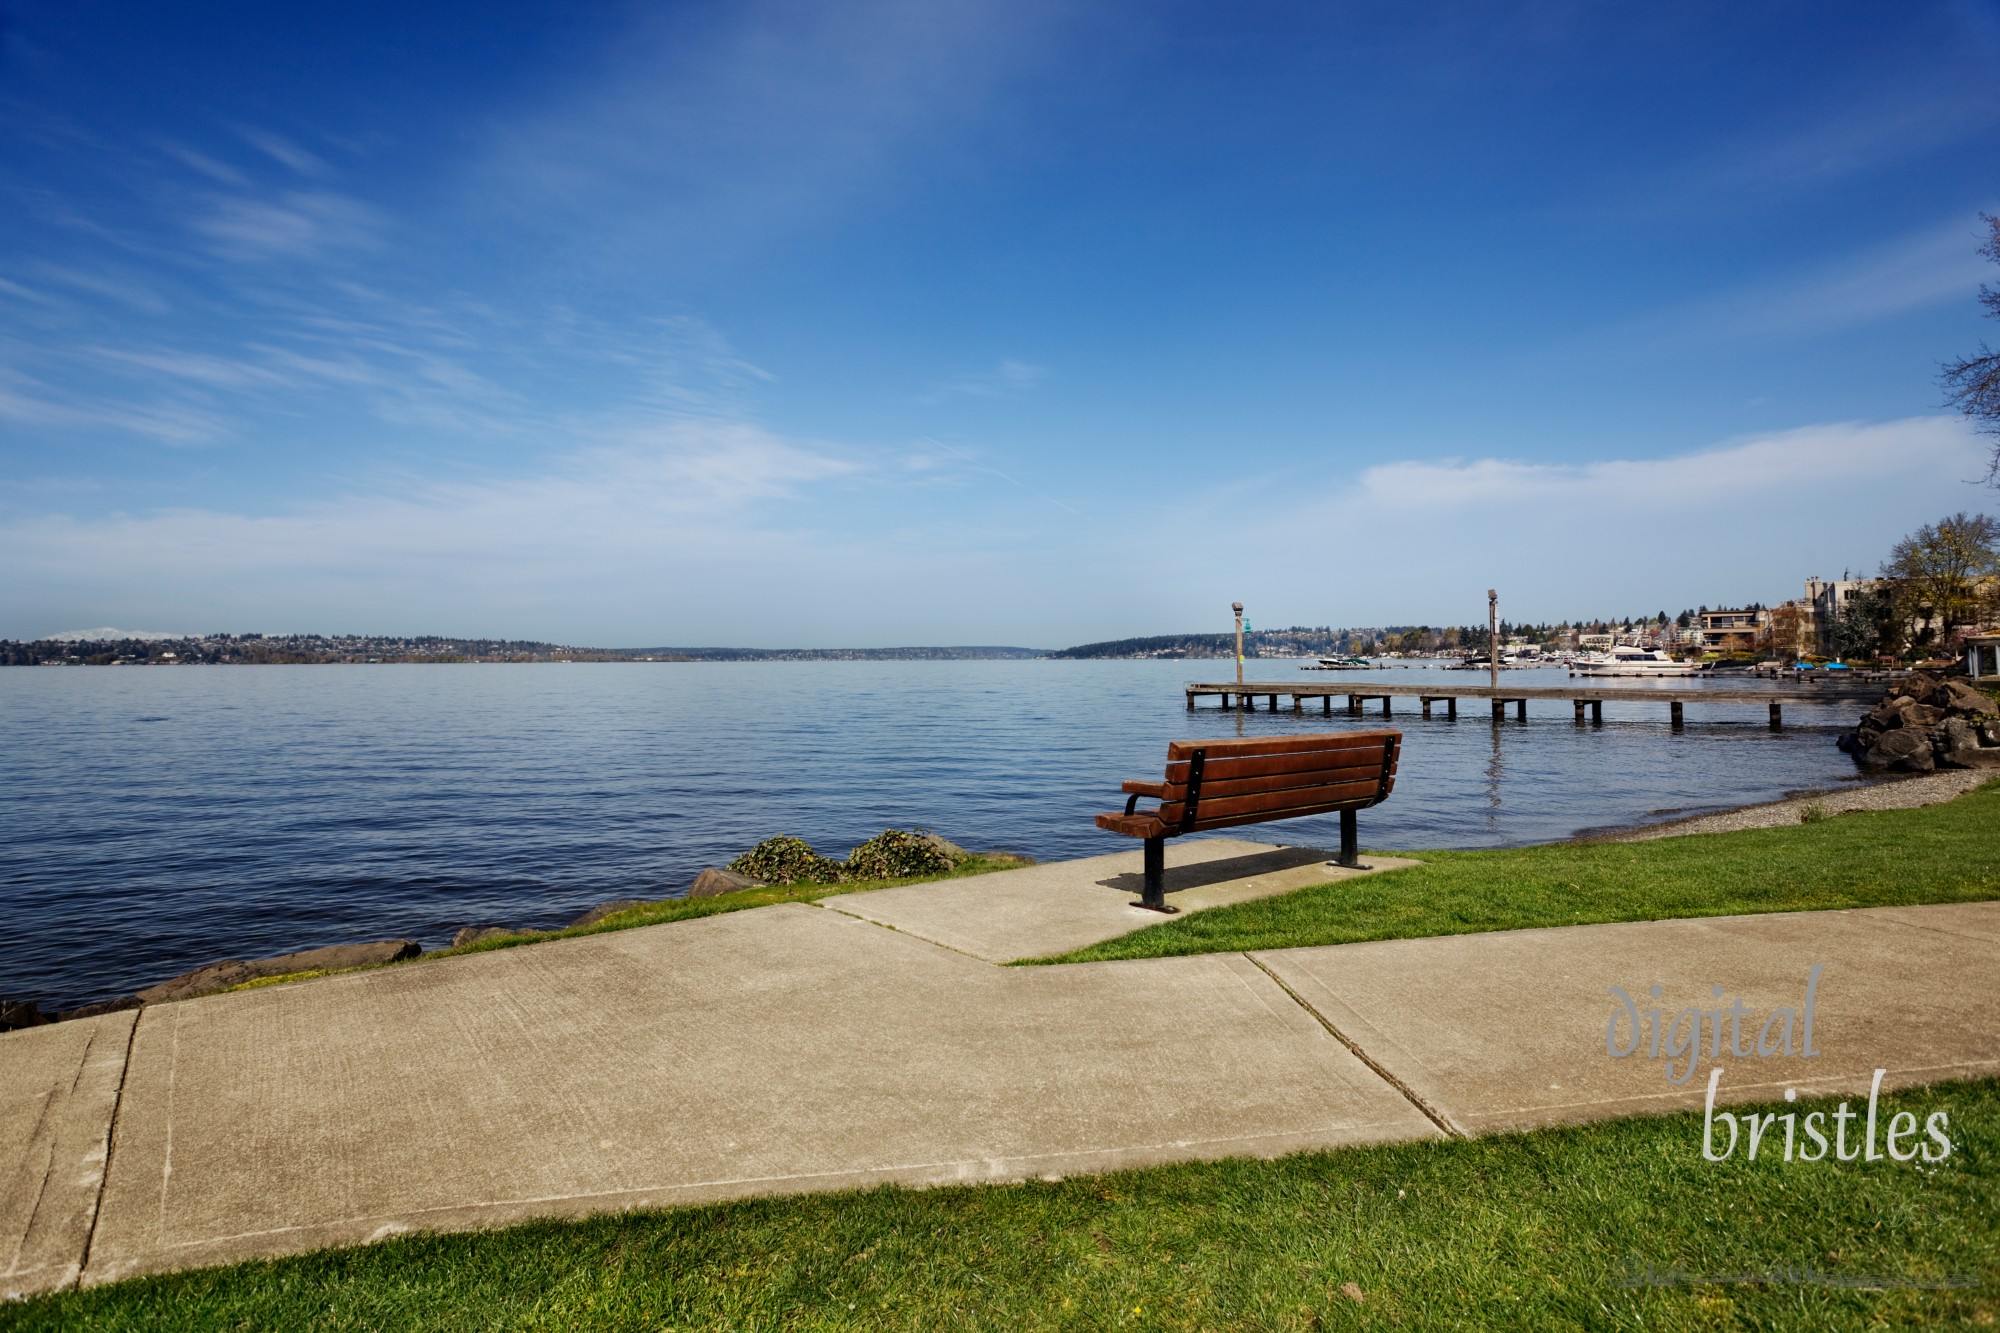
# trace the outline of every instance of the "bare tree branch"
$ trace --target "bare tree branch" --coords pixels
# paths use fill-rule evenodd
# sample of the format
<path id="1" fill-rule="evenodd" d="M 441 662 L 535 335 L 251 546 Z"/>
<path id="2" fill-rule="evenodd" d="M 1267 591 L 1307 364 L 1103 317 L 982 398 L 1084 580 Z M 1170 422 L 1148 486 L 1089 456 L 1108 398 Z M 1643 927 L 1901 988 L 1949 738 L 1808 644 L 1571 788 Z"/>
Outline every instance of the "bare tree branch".
<path id="1" fill-rule="evenodd" d="M 1977 355 L 1941 366 L 1940 382 L 1946 390 L 1946 403 L 1959 409 L 1983 432 L 2000 437 L 2000 355 L 1982 343 Z M 2000 216 L 1981 214 L 1989 229 L 1989 236 L 1977 252 L 2000 264 Z M 1978 297 L 1990 317 L 2000 318 L 2000 288 L 1982 283 Z M 1985 482 L 2000 488 L 2000 442 L 1995 443 Z"/>

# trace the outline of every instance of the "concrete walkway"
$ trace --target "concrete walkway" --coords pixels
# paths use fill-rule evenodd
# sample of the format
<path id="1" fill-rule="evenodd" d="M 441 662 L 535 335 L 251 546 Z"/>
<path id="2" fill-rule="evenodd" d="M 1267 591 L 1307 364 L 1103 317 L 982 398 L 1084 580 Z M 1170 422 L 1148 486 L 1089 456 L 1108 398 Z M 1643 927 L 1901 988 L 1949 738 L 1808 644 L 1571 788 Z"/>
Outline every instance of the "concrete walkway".
<path id="1" fill-rule="evenodd" d="M 412 1229 L 468 1229 L 540 1217 L 864 1185 L 998 1181 L 1188 1160 L 1477 1133 L 1700 1105 L 1710 1065 L 1724 1065 L 1723 1100 L 1770 1096 L 1786 1088 L 1865 1091 L 1876 1067 L 1892 1086 L 2000 1072 L 2000 903 L 1644 923 L 1062 967 L 1005 968 L 986 961 L 1089 943 L 1091 907 L 1040 923 L 1020 905 L 1057 891 L 1120 895 L 1129 854 L 928 887 L 854 895 L 185 1001 L 0 1037 L 0 1293 L 20 1293 L 379 1238 Z M 1780 1005 L 1800 1011 L 1813 964 L 1816 1057 L 1704 1058 L 1682 1085 L 1667 1083 L 1661 1060 L 1605 1054 L 1611 985 L 1672 1011 L 1742 1000 L 1754 1025 Z M 1194 893 L 1319 872 L 1285 849 L 1212 840 L 1177 849 L 1170 867 Z M 976 885 L 1018 917 L 1018 933 L 986 930 L 958 897 Z"/>

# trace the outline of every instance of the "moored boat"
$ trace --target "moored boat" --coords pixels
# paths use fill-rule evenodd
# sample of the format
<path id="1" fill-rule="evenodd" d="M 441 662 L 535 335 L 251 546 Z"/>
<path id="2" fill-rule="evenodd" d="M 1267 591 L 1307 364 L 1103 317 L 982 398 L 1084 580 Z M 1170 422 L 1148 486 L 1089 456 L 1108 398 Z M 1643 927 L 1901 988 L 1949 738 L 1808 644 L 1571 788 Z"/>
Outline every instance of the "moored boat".
<path id="1" fill-rule="evenodd" d="M 1677 661 L 1661 650 L 1622 646 L 1601 652 L 1581 655 L 1569 663 L 1571 676 L 1683 676 L 1695 674 L 1703 669 L 1699 663 Z"/>

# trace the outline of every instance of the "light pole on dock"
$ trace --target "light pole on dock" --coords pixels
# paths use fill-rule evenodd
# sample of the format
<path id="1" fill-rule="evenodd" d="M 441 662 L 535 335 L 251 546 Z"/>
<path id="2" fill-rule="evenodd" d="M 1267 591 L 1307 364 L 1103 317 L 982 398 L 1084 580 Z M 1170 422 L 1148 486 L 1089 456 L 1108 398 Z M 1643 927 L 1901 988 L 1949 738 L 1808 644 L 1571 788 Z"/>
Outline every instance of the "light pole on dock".
<path id="1" fill-rule="evenodd" d="M 1235 637 L 1236 681 L 1239 686 L 1243 683 L 1244 675 L 1243 640 L 1243 603 L 1233 601 L 1232 606 L 1235 619 Z"/>
<path id="2" fill-rule="evenodd" d="M 1491 687 L 1497 692 L 1499 682 L 1499 655 L 1497 605 L 1497 589 L 1488 589 L 1489 607 L 1489 662 Z"/>

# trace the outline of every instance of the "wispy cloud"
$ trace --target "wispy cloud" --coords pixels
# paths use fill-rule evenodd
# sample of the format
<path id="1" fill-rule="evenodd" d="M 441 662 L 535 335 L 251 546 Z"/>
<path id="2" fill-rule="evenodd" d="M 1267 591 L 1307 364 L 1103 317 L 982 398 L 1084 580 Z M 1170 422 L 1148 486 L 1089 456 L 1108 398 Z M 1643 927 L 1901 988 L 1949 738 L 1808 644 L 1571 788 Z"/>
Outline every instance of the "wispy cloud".
<path id="1" fill-rule="evenodd" d="M 1011 359 L 1001 361 L 993 370 L 963 373 L 949 379 L 922 401 L 936 401 L 945 396 L 956 395 L 975 397 L 1015 397 L 1031 391 L 1043 381 L 1047 373 L 1045 368 Z"/>
<path id="2" fill-rule="evenodd" d="M 741 642 L 822 642 L 855 642 L 856 589 L 894 594 L 886 616 L 919 636 L 990 633 L 1008 641 L 1051 642 L 1188 624 L 1194 612 L 1248 599 L 1274 624 L 1476 620 L 1487 585 L 1501 586 L 1508 615 L 1535 618 L 1791 596 L 1805 575 L 1873 566 L 1897 535 L 1977 496 L 1954 500 L 1952 487 L 1978 471 L 1979 442 L 1952 417 L 1803 427 L 1664 457 L 1568 465 L 1490 457 L 1385 461 L 1340 484 L 1221 494 L 1185 478 L 1159 494 L 1188 515 L 1163 528 L 1159 512 L 1124 496 L 1095 507 L 1088 520 L 1013 478 L 940 509 L 898 458 L 711 419 L 596 421 L 591 440 L 512 477 L 453 481 L 381 471 L 356 479 L 329 498 L 266 512 L 212 508 L 82 517 L 39 513 L 0 523 L 0 561 L 22 576 L 0 599 L 0 622 L 19 624 L 42 604 L 113 620 L 142 610 L 203 623 L 380 624 L 391 611 L 403 626 L 674 643 L 674 633 L 604 627 L 658 624 Z M 1203 557 L 1169 579 L 1146 577 L 1133 552 L 1157 548 L 1166 532 L 1197 539 Z M 961 468 L 992 470 L 974 456 L 938 447 Z"/>
<path id="3" fill-rule="evenodd" d="M 492 123 L 484 157 L 462 186 L 477 208 L 504 199 L 509 217 L 539 229 L 577 263 L 628 263 L 638 251 L 677 270 L 708 263 L 839 212 L 944 130 L 975 114 L 989 94 L 1043 49 L 1064 11 L 1046 0 L 982 0 L 941 6 L 916 0 L 872 0 L 822 7 L 755 0 L 721 9 L 675 8 L 648 11 L 569 90 Z"/>
<path id="4" fill-rule="evenodd" d="M 1881 423 L 1831 423 L 1748 437 L 1693 451 L 1652 458 L 1554 464 L 1490 457 L 1385 462 L 1364 470 L 1352 485 L 1307 501 L 1273 503 L 1258 531 L 1310 567 L 1364 571 L 1391 596 L 1368 595 L 1379 614 L 1394 614 L 1393 605 L 1434 606 L 1438 590 L 1497 582 L 1510 588 L 1519 614 L 1560 616 L 1584 607 L 1683 605 L 1735 596 L 1769 601 L 1796 595 L 1799 579 L 1843 566 L 1872 568 L 1895 539 L 1942 511 L 1979 505 L 1980 442 L 1957 417 L 1929 416 Z M 1404 520 L 1419 521 L 1422 535 L 1367 552 L 1351 544 L 1359 535 L 1401 529 Z"/>
<path id="5" fill-rule="evenodd" d="M 866 461 L 738 423 L 681 422 L 636 427 L 514 478 L 446 482 L 386 472 L 355 482 L 339 496 L 263 514 L 192 508 L 88 518 L 43 514 L 0 525 L 0 557 L 25 580 L 10 596 L 27 597 L 29 585 L 64 589 L 82 605 L 134 593 L 163 607 L 180 606 L 186 589 L 229 581 L 251 601 L 275 604 L 284 590 L 297 606 L 325 606 L 358 586 L 371 599 L 420 579 L 434 591 L 428 609 L 444 614 L 456 599 L 498 608 L 513 598 L 579 597 L 596 604 L 601 589 L 618 598 L 660 597 L 664 580 L 727 577 L 733 560 L 772 575 L 799 556 L 809 536 L 773 523 L 775 510 L 807 488 L 842 484 L 865 474 Z"/>
<path id="6" fill-rule="evenodd" d="M 256 127 L 237 126 L 236 131 L 245 142 L 297 174 L 308 176 L 319 176 L 327 173 L 328 167 L 324 161 L 284 136 Z"/>
<path id="7" fill-rule="evenodd" d="M 223 428 L 214 414 L 186 404 L 169 401 L 108 403 L 74 396 L 16 373 L 0 373 L 0 420 L 20 426 L 64 430 L 111 430 L 177 446 L 212 441 Z"/>
<path id="8" fill-rule="evenodd" d="M 1822 101 L 1799 99 L 1778 116 L 1743 117 L 1738 134 L 1702 139 L 1700 151 L 1682 161 L 1659 164 L 1642 157 L 1631 175 L 1607 189 L 1596 208 L 1621 215 L 1712 218 L 1721 212 L 1767 205 L 1910 160 L 1916 155 L 1975 138 L 2000 123 L 2000 91 L 1991 78 L 1990 40 L 1964 42 L 1940 59 L 1938 46 L 1926 46 L 1918 56 L 1885 55 L 1860 89 L 1829 90 Z M 1975 27 L 1976 5 L 1954 6 Z"/>
<path id="9" fill-rule="evenodd" d="M 88 348 L 88 354 L 128 372 L 150 376 L 154 374 L 220 388 L 268 387 L 285 385 L 291 381 L 266 366 L 239 359 L 175 351 L 149 351 L 102 347 Z"/>
<path id="10" fill-rule="evenodd" d="M 1980 238 L 1976 218 L 1968 216 L 1943 223 L 1761 289 L 1728 295 L 1684 313 L 1689 322 L 1723 334 L 1758 335 L 1831 331 L 1857 326 L 1944 302 L 1967 299 L 1985 275 L 1985 262 L 1975 251 Z"/>
<path id="11" fill-rule="evenodd" d="M 1580 464 L 1541 464 L 1493 458 L 1395 462 L 1371 467 L 1361 472 L 1352 504 L 1400 510 L 1416 506 L 1443 512 L 1487 505 L 1510 507 L 1532 502 L 1554 509 L 1632 514 L 1675 513 L 1694 505 L 1737 508 L 1767 504 L 1776 499 L 1849 486 L 1898 464 L 1930 473 L 1936 466 L 1964 459 L 1969 437 L 1952 417 L 1921 417 L 1897 422 L 1818 425 L 1731 441 L 1708 449 L 1640 461 L 1614 459 Z"/>
<path id="12" fill-rule="evenodd" d="M 238 259 L 315 256 L 332 250 L 370 247 L 377 242 L 384 223 L 380 213 L 355 199 L 329 190 L 287 191 L 269 198 L 238 195 L 217 197 L 208 211 L 190 223 L 225 256 Z"/>
<path id="13" fill-rule="evenodd" d="M 247 187 L 250 182 L 246 174 L 214 157 L 179 144 L 163 144 L 163 151 L 170 157 L 215 182 L 236 187 Z"/>
<path id="14" fill-rule="evenodd" d="M 57 284 L 77 292 L 104 298 L 131 309 L 150 314 L 165 314 L 169 308 L 168 303 L 146 284 L 125 274 L 106 271 L 87 272 L 70 266 L 44 262 L 35 266 L 34 273 L 45 282 Z"/>

